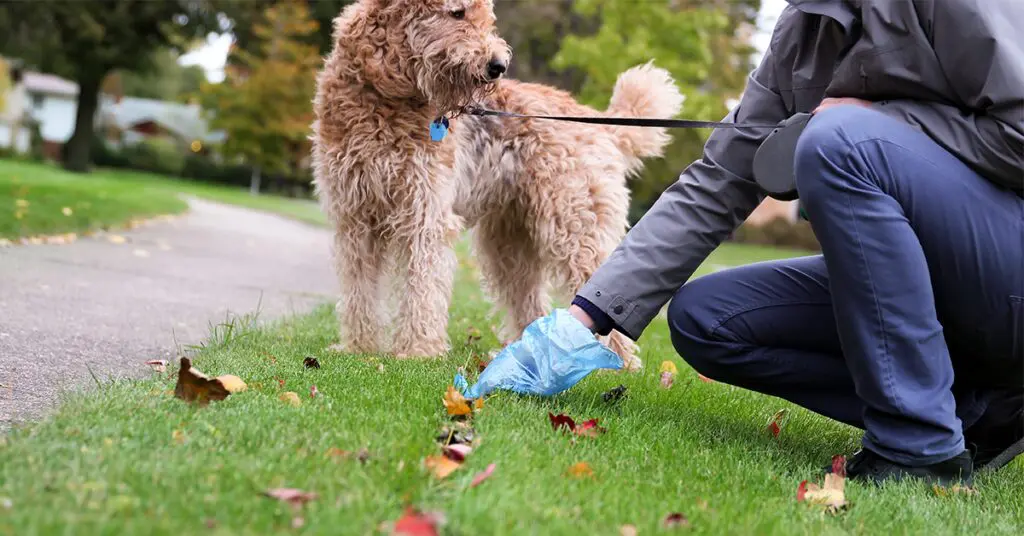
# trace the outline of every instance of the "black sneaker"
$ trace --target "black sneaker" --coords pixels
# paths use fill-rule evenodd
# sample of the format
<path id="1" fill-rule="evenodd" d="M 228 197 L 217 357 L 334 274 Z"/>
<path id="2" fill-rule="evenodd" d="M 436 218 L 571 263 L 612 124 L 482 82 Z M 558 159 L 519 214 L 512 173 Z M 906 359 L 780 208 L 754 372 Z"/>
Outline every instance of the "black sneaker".
<path id="1" fill-rule="evenodd" d="M 1005 466 L 1024 451 L 1024 390 L 1015 390 L 1002 393 L 993 399 L 985 412 L 978 421 L 964 431 L 965 442 L 974 454 L 974 471 L 995 471 Z"/>
<path id="2" fill-rule="evenodd" d="M 921 479 L 928 483 L 946 487 L 954 484 L 971 485 L 973 481 L 973 470 L 971 453 L 966 450 L 951 459 L 925 466 L 913 467 L 892 462 L 869 450 L 863 448 L 847 460 L 845 469 L 847 478 L 877 484 L 887 480 L 899 481 L 909 477 Z M 829 467 L 826 472 L 832 472 Z"/>

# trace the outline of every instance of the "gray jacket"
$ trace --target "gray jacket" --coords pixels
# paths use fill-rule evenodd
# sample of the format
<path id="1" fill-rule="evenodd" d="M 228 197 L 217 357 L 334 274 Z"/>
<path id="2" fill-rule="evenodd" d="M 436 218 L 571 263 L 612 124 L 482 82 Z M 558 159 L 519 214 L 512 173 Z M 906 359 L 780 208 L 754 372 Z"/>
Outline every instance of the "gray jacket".
<path id="1" fill-rule="evenodd" d="M 1024 39 L 1020 25 L 1024 18 L 1024 0 L 791 0 L 776 25 L 767 54 L 750 77 L 739 104 L 726 118 L 728 122 L 777 123 L 796 113 L 812 111 L 824 97 L 852 97 L 873 101 L 877 109 L 917 127 L 989 180 L 1014 189 L 1024 188 Z M 763 195 L 753 181 L 752 158 L 767 132 L 763 130 L 718 129 L 709 137 L 701 159 L 687 168 L 676 183 L 666 190 L 578 294 L 605 312 L 626 335 L 637 339 L 659 311 L 710 254 L 763 201 Z"/>

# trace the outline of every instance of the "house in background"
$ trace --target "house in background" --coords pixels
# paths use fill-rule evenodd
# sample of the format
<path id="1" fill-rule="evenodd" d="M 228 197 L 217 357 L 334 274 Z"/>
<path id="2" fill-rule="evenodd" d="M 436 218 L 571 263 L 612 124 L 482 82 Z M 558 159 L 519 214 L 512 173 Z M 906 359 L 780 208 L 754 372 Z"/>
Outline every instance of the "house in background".
<path id="1" fill-rule="evenodd" d="M 38 123 L 44 154 L 51 158 L 59 158 L 61 146 L 70 138 L 74 130 L 78 91 L 78 84 L 54 75 L 23 70 L 20 74 L 21 81 L 16 83 L 4 100 L 8 100 L 4 116 L 5 121 L 0 133 L 0 144 L 23 153 L 29 151 L 31 140 L 31 132 L 28 126 L 30 122 Z"/>
<path id="2" fill-rule="evenodd" d="M 207 121 L 202 117 L 202 110 L 198 105 L 131 97 L 121 97 L 103 96 L 97 120 L 97 130 L 109 147 L 116 149 L 131 146 L 148 139 L 170 139 L 183 149 L 198 153 L 206 153 L 209 146 L 222 142 L 225 137 L 223 132 L 210 132 Z"/>

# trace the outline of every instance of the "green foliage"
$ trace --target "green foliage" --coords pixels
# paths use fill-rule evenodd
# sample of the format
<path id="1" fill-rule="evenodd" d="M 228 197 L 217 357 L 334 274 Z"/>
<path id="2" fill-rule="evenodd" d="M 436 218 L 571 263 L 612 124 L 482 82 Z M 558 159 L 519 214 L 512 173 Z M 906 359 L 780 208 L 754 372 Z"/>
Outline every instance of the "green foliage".
<path id="1" fill-rule="evenodd" d="M 791 223 L 781 218 L 778 218 L 762 225 L 756 226 L 746 223 L 739 227 L 733 237 L 734 242 L 787 248 L 818 252 L 820 251 L 820 244 L 817 240 L 809 223 L 802 221 Z"/>
<path id="2" fill-rule="evenodd" d="M 117 72 L 120 79 L 120 91 L 122 95 L 151 99 L 182 102 L 198 93 L 202 84 L 206 79 L 204 70 L 198 66 L 183 66 L 178 63 L 180 55 L 171 48 L 159 48 L 153 52 L 148 68 L 136 71 L 122 70 Z"/>
<path id="3" fill-rule="evenodd" d="M 734 2 L 702 2 L 695 0 L 678 0 L 674 2 L 619 0 L 578 0 L 573 5 L 573 11 L 577 16 L 597 21 L 596 30 L 589 34 L 566 35 L 552 63 L 558 69 L 574 69 L 583 73 L 584 81 L 579 90 L 580 101 L 601 109 L 606 107 L 618 75 L 630 67 L 653 60 L 656 65 L 670 71 L 686 98 L 681 115 L 691 119 L 719 120 L 727 113 L 726 100 L 740 95 L 751 66 L 751 46 L 739 31 L 744 25 L 753 23 L 760 6 L 760 0 L 742 0 Z M 654 202 L 663 190 L 673 183 L 681 171 L 700 156 L 710 130 L 678 130 L 673 132 L 673 142 L 666 150 L 664 159 L 649 160 L 641 176 L 630 185 L 633 197 L 630 219 L 635 222 Z"/>
<path id="4" fill-rule="evenodd" d="M 232 53 L 232 63 L 226 70 L 226 80 L 220 84 L 204 84 L 201 91 L 203 106 L 210 118 L 211 129 L 225 130 L 228 139 L 219 149 L 228 158 L 241 157 L 251 164 L 270 171 L 287 172 L 296 170 L 299 161 L 309 153 L 309 129 L 313 119 L 311 103 L 315 92 L 315 79 L 321 60 L 317 47 L 306 42 L 320 27 L 311 17 L 308 7 L 302 0 L 283 0 L 266 10 L 263 19 L 253 27 L 253 34 L 258 43 L 255 52 L 236 47 Z"/>

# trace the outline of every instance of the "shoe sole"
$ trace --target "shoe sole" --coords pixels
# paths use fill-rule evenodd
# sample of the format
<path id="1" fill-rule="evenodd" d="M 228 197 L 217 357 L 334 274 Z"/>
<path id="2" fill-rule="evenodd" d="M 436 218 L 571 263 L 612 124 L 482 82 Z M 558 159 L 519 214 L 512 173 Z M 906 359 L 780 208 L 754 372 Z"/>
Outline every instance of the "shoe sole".
<path id="1" fill-rule="evenodd" d="M 1021 438 L 977 470 L 982 471 L 994 471 L 1000 469 L 1008 464 L 1018 456 L 1024 453 L 1024 438 Z"/>

